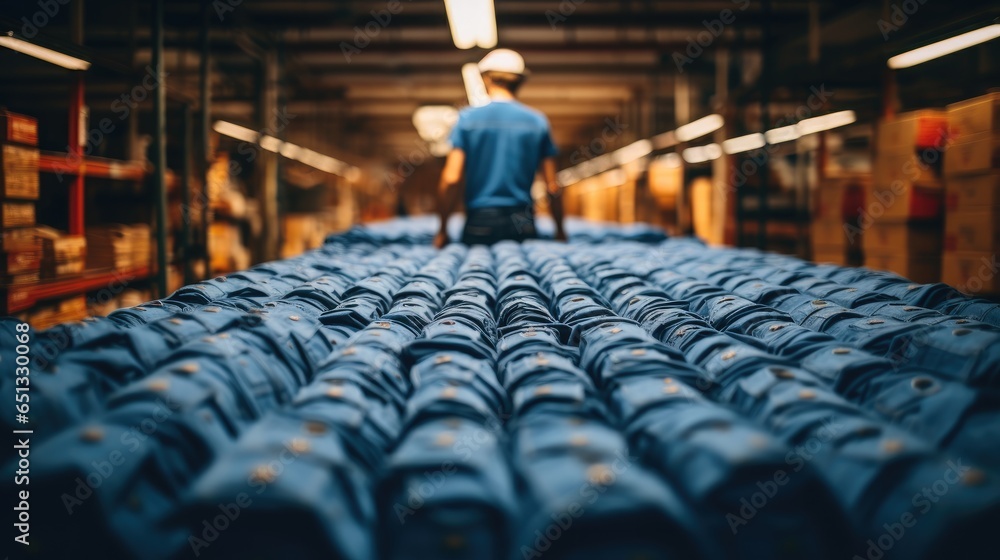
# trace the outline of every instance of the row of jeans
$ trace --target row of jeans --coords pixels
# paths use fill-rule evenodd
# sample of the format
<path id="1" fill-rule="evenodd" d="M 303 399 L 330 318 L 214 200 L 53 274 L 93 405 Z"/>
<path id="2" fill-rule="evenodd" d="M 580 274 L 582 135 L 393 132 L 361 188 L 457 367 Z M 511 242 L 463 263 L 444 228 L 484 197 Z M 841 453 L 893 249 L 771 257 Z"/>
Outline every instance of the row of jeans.
<path id="1" fill-rule="evenodd" d="M 935 285 L 916 285 L 889 274 L 819 265 L 749 250 L 710 248 L 689 239 L 666 239 L 653 228 L 569 224 L 570 245 L 542 241 L 430 249 L 431 219 L 411 219 L 355 228 L 302 256 L 184 287 L 167 298 L 44 332 L 32 332 L 31 423 L 18 425 L 13 403 L 0 404 L 9 429 L 31 429 L 32 557 L 199 558 L 577 558 L 979 558 L 991 545 L 990 529 L 1000 520 L 1000 363 L 996 305 Z M 15 344 L 2 345 L 0 363 L 15 363 Z M 15 321 L 3 320 L 0 336 L 18 335 Z M 7 449 L 4 461 L 14 471 L 17 457 Z M 14 394 L 12 377 L 2 377 L 4 389 Z"/>

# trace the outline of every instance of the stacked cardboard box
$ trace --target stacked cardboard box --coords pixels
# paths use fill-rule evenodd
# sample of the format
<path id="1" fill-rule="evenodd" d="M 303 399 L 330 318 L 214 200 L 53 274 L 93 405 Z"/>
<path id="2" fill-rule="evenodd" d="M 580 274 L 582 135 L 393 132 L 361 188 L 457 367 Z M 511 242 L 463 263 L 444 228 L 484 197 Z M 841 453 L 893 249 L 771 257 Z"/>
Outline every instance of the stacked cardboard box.
<path id="1" fill-rule="evenodd" d="M 32 118 L 0 110 L 0 230 L 2 237 L 0 244 L 0 286 L 38 282 L 41 257 L 41 248 L 37 240 L 33 237 L 31 228 L 35 225 L 35 202 L 39 196 L 39 152 L 37 148 L 37 121 Z"/>
<path id="2" fill-rule="evenodd" d="M 872 186 L 867 192 L 865 208 L 859 224 L 862 232 L 866 267 L 894 272 L 917 282 L 934 282 L 940 279 L 940 256 L 943 240 L 942 218 L 944 199 L 944 186 L 941 171 L 948 138 L 946 113 L 935 110 L 925 110 L 902 114 L 879 124 Z"/>
<path id="3" fill-rule="evenodd" d="M 866 174 L 824 179 L 820 182 L 812 197 L 813 205 L 811 228 L 811 252 L 813 261 L 841 265 L 854 265 L 860 262 L 861 239 L 857 232 L 858 215 L 864 204 L 864 194 L 870 187 L 871 177 Z"/>
<path id="4" fill-rule="evenodd" d="M 85 267 L 86 245 L 86 237 L 70 235 L 48 227 L 37 227 L 35 231 L 36 237 L 40 240 L 42 251 L 41 274 L 42 278 L 61 278 L 81 274 Z"/>
<path id="5" fill-rule="evenodd" d="M 75 296 L 75 297 L 49 302 L 35 307 L 27 313 L 27 321 L 37 330 L 44 330 L 63 323 L 81 320 L 88 315 L 87 300 L 85 296 Z"/>
<path id="6" fill-rule="evenodd" d="M 948 118 L 951 143 L 945 157 L 946 191 L 945 242 L 942 266 L 943 274 L 942 280 L 970 293 L 1000 295 L 1000 279 L 994 264 L 1000 247 L 1000 92 L 948 106 Z"/>
<path id="7" fill-rule="evenodd" d="M 130 269 L 149 265 L 151 261 L 150 226 L 142 224 L 131 225 L 113 224 L 88 228 L 86 235 L 86 261 L 88 269 L 105 269 L 109 268 L 117 270 Z"/>

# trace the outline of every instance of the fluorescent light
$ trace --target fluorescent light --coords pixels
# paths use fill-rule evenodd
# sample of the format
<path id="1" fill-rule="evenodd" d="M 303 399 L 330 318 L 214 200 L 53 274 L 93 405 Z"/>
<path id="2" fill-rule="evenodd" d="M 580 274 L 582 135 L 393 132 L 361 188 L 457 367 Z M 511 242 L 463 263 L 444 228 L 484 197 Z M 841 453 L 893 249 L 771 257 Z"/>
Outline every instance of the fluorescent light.
<path id="1" fill-rule="evenodd" d="M 615 169 L 606 172 L 600 175 L 599 180 L 607 188 L 619 186 L 625 183 L 628 178 L 625 172 L 620 169 Z"/>
<path id="2" fill-rule="evenodd" d="M 796 125 L 789 126 L 773 129 L 765 133 L 765 137 L 768 144 L 775 144 L 797 140 L 801 136 Z"/>
<path id="3" fill-rule="evenodd" d="M 657 158 L 654 163 L 658 165 L 662 165 L 668 168 L 677 168 L 683 166 L 682 157 L 675 152 L 671 152 L 663 155 Z"/>
<path id="4" fill-rule="evenodd" d="M 469 104 L 474 107 L 483 106 L 489 104 L 490 99 L 487 93 L 484 81 L 476 63 L 467 63 L 462 68 L 462 73 L 467 93 Z"/>
<path id="5" fill-rule="evenodd" d="M 414 113 L 412 121 L 420 136 L 424 140 L 431 143 L 443 141 L 447 138 L 452 128 L 458 119 L 458 111 L 453 107 L 445 105 L 424 106 L 417 109 Z"/>
<path id="6" fill-rule="evenodd" d="M 259 144 L 261 148 L 268 151 L 278 153 L 282 146 L 282 142 L 278 139 L 272 136 L 266 135 L 262 135 L 259 140 Z"/>
<path id="7" fill-rule="evenodd" d="M 797 124 L 798 133 L 802 136 L 824 131 L 854 123 L 857 119 L 854 111 L 848 110 L 803 120 Z"/>
<path id="8" fill-rule="evenodd" d="M 557 174 L 557 180 L 560 185 L 564 187 L 574 184 L 580 181 L 580 177 L 571 169 L 564 169 Z"/>
<path id="9" fill-rule="evenodd" d="M 615 165 L 624 165 L 642 158 L 650 154 L 653 150 L 653 143 L 649 140 L 640 140 L 611 153 Z"/>
<path id="10" fill-rule="evenodd" d="M 654 149 L 659 150 L 675 146 L 679 143 L 677 139 L 674 131 L 670 131 L 658 135 L 651 138 Z"/>
<path id="11" fill-rule="evenodd" d="M 291 143 L 286 142 L 282 144 L 280 150 L 280 154 L 286 158 L 294 160 L 299 161 L 302 148 L 296 145 Z"/>
<path id="12" fill-rule="evenodd" d="M 724 118 L 720 115 L 716 114 L 712 114 L 680 127 L 675 131 L 676 139 L 680 142 L 687 142 L 709 134 L 721 128 L 724 124 Z"/>
<path id="13" fill-rule="evenodd" d="M 761 148 L 765 146 L 765 136 L 760 133 L 756 133 L 727 140 L 722 143 L 722 149 L 727 154 L 734 154 L 753 150 Z"/>
<path id="14" fill-rule="evenodd" d="M 493 0 L 445 0 L 445 6 L 454 43 L 459 49 L 469 49 L 476 46 L 487 49 L 497 46 L 497 30 Z"/>
<path id="15" fill-rule="evenodd" d="M 722 148 L 717 144 L 710 144 L 708 145 L 685 149 L 681 154 L 685 162 L 693 164 L 701 163 L 717 159 L 723 155 Z"/>
<path id="16" fill-rule="evenodd" d="M 355 166 L 351 166 L 347 171 L 344 176 L 349 182 L 355 183 L 359 181 L 362 177 L 362 173 L 361 169 Z"/>
<path id="17" fill-rule="evenodd" d="M 86 70 L 91 66 L 90 62 L 10 36 L 0 36 L 0 45 L 47 62 L 72 70 Z"/>
<path id="18" fill-rule="evenodd" d="M 223 135 L 247 142 L 256 143 L 259 135 L 256 131 L 231 123 L 223 121 L 216 121 L 213 126 L 213 130 Z"/>
<path id="19" fill-rule="evenodd" d="M 928 45 L 890 58 L 887 63 L 889 68 L 896 69 L 908 68 L 991 40 L 1000 37 L 1000 24 L 994 24 Z"/>

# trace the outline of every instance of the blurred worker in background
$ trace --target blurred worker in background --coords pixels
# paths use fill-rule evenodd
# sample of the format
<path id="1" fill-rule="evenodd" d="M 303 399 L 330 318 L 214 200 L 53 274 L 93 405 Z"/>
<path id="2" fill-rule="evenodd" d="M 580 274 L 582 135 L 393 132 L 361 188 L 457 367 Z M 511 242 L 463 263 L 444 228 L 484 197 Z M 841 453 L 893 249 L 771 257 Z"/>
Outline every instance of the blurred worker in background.
<path id="1" fill-rule="evenodd" d="M 439 187 L 440 229 L 434 241 L 435 246 L 442 247 L 448 243 L 447 222 L 456 207 L 463 174 L 466 180 L 464 203 L 467 217 L 461 241 L 467 244 L 491 244 L 504 240 L 520 241 L 537 237 L 531 190 L 537 171 L 541 168 L 546 185 L 558 240 L 566 240 L 560 191 L 556 178 L 556 150 L 547 118 L 543 114 L 516 101 L 516 95 L 527 74 L 523 58 L 511 49 L 498 49 L 487 54 L 478 65 L 491 101 L 488 105 L 463 110 L 449 138 L 453 147 L 446 160 Z"/>

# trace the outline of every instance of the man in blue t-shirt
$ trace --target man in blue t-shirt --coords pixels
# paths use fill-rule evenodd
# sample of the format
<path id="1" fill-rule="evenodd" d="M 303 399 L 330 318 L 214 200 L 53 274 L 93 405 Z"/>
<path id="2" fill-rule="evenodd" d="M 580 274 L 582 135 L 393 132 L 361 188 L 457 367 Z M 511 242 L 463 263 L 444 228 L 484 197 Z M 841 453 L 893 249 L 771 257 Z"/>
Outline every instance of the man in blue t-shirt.
<path id="1" fill-rule="evenodd" d="M 434 243 L 438 248 L 448 244 L 447 222 L 456 205 L 463 175 L 466 180 L 465 197 L 466 223 L 461 242 L 468 244 L 490 244 L 507 239 L 519 241 L 536 237 L 531 186 L 540 167 L 547 186 L 551 210 L 556 226 L 556 240 L 566 240 L 560 192 L 556 179 L 556 150 L 547 118 L 543 114 L 516 101 L 515 96 L 527 73 L 523 58 L 516 52 L 506 49 L 498 49 L 489 53 L 478 65 L 491 101 L 485 106 L 463 110 L 449 138 L 453 147 L 447 158 L 441 179 L 439 207 L 441 224 Z"/>

